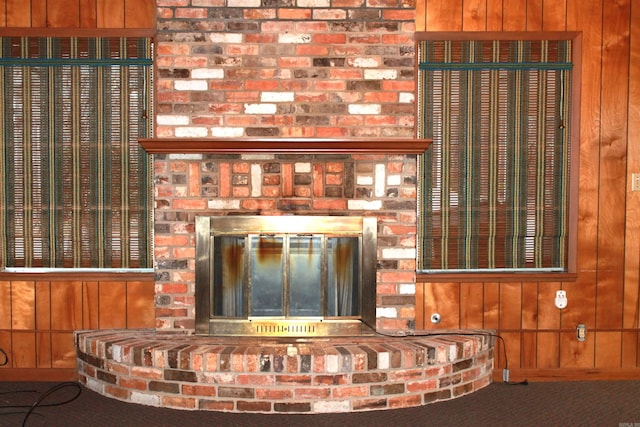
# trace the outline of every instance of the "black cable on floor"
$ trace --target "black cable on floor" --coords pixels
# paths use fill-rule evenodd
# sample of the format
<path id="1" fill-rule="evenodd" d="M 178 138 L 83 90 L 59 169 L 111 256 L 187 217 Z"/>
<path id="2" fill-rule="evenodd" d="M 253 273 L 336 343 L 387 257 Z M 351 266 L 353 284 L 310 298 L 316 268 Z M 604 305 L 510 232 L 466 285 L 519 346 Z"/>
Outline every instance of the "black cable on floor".
<path id="1" fill-rule="evenodd" d="M 0 410 L 5 409 L 17 409 L 20 411 L 6 412 L 0 413 L 0 415 L 12 415 L 25 413 L 25 416 L 21 425 L 24 427 L 29 417 L 33 414 L 41 415 L 34 412 L 37 407 L 53 407 L 65 405 L 77 399 L 80 395 L 82 391 L 82 388 L 80 384 L 76 382 L 62 382 L 51 387 L 41 394 L 32 405 L 16 405 L 0 406 Z M 42 403 L 46 398 L 57 391 L 69 387 L 76 387 L 76 393 L 69 399 L 63 401 L 52 403 Z M 33 391 L 13 391 L 2 394 L 20 393 L 23 392 L 35 392 Z M 26 412 L 22 409 L 28 409 Z"/>
<path id="2" fill-rule="evenodd" d="M 0 366 L 4 366 L 8 364 L 8 356 L 4 349 L 0 348 L 0 354 L 2 355 L 3 359 L 0 363 Z"/>

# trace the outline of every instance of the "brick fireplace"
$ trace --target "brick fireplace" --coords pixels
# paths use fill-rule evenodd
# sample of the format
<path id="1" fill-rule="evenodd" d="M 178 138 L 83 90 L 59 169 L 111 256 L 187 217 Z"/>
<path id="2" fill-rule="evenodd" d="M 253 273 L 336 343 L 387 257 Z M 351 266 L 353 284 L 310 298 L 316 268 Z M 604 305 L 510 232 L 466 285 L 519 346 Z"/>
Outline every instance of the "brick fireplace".
<path id="1" fill-rule="evenodd" d="M 154 247 L 156 275 L 156 331 L 78 331 L 79 374 L 87 386 L 106 395 L 137 403 L 186 409 L 306 413 L 339 412 L 414 406 L 466 394 L 490 384 L 494 339 L 484 331 L 400 338 L 414 330 L 418 157 L 428 144 L 415 140 L 415 65 L 413 36 L 415 12 L 413 2 L 401 0 L 366 2 L 358 0 L 158 0 L 155 97 L 156 138 L 140 142 L 154 157 Z M 195 336 L 195 217 L 203 215 L 307 215 L 376 217 L 377 225 L 375 292 L 375 328 L 380 334 L 374 337 L 304 340 L 289 338 L 285 340 Z"/>

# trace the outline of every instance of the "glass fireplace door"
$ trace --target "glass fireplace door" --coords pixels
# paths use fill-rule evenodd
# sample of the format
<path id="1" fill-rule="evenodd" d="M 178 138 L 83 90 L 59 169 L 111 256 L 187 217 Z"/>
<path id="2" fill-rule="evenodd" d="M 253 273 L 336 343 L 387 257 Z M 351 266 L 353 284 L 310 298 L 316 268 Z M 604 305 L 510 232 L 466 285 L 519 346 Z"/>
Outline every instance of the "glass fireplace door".
<path id="1" fill-rule="evenodd" d="M 323 257 L 322 246 L 322 238 L 317 236 L 291 236 L 289 248 L 289 277 L 288 284 L 289 316 L 314 317 L 323 316 L 323 298 L 322 261 Z"/>
<path id="2" fill-rule="evenodd" d="M 375 321 L 375 222 L 360 218 L 316 217 L 312 218 L 246 217 L 199 218 L 197 225 L 196 260 L 196 328 L 198 333 L 229 335 L 249 335 L 254 334 L 293 335 L 360 334 Z M 319 224 L 313 223 L 320 231 L 307 233 L 310 221 L 322 219 Z M 370 252 L 363 250 L 365 239 Z M 340 229 L 337 224 L 349 225 Z"/>

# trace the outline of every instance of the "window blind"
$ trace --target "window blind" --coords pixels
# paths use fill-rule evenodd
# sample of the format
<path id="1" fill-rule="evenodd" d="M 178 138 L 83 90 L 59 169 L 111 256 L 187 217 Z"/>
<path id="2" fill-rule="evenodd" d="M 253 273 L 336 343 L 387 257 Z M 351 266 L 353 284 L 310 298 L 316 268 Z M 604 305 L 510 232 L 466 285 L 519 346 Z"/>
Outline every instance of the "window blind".
<path id="1" fill-rule="evenodd" d="M 2 178 L 0 220 L 4 233 L 1 247 L 2 267 L 101 268 L 145 268 L 151 266 L 151 174 L 148 156 L 138 144 L 138 138 L 150 136 L 152 129 L 151 99 L 152 45 L 147 38 L 51 38 L 5 37 L 0 39 L 0 111 L 3 122 L 1 134 L 0 174 Z"/>
<path id="2" fill-rule="evenodd" d="M 434 140 L 421 164 L 419 228 L 419 269 L 423 271 L 530 270 L 564 270 L 566 266 L 569 189 L 569 122 L 572 62 L 571 40 L 427 40 L 419 43 L 419 136 Z"/>

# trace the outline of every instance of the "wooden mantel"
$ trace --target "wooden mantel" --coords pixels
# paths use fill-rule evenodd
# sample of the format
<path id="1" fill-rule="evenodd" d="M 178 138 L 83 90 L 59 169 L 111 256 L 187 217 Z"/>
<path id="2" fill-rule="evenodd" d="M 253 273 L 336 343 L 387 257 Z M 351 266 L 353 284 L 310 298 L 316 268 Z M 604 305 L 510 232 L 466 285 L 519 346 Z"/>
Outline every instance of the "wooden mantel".
<path id="1" fill-rule="evenodd" d="M 422 154 L 431 145 L 431 140 L 406 138 L 382 139 L 378 138 L 366 139 L 337 139 L 295 138 L 259 139 L 243 138 L 223 139 L 158 138 L 154 139 L 139 139 L 141 145 L 149 154 L 184 153 L 220 154 L 227 153 L 262 153 L 285 154 L 327 154 L 331 153 L 358 154 Z"/>

